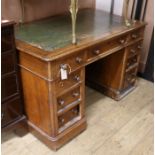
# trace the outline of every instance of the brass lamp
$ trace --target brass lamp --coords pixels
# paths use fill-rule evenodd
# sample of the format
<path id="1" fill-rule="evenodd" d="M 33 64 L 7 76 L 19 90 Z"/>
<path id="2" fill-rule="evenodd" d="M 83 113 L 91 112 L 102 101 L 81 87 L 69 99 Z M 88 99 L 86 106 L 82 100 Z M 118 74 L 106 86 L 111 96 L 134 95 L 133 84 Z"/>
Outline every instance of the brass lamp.
<path id="1" fill-rule="evenodd" d="M 76 23 L 78 8 L 78 0 L 71 0 L 70 9 L 71 16 L 72 20 L 72 43 L 75 44 L 77 43 L 76 32 Z"/>
<path id="2" fill-rule="evenodd" d="M 20 23 L 24 23 L 25 19 L 25 13 L 24 4 L 24 0 L 20 0 L 21 10 L 21 19 Z"/>
<path id="3" fill-rule="evenodd" d="M 124 12 L 125 24 L 127 27 L 131 26 L 131 23 L 129 22 L 128 15 L 129 1 L 131 0 L 125 0 L 125 6 L 123 12 Z"/>

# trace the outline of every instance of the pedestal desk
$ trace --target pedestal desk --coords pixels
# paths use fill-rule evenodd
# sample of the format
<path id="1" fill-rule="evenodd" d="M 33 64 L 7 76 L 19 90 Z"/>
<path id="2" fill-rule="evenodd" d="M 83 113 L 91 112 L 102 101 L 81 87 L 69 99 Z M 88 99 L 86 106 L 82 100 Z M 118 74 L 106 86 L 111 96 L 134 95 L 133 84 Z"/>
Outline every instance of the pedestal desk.
<path id="1" fill-rule="evenodd" d="M 140 53 L 142 46 L 143 34 L 146 23 L 135 21 L 131 21 L 131 26 L 129 27 L 125 26 L 124 21 L 121 17 L 109 14 L 105 12 L 89 9 L 79 11 L 77 19 L 77 39 L 78 41 L 76 45 L 72 45 L 71 27 L 69 14 L 53 17 L 25 24 L 19 25 L 16 29 L 16 45 L 18 52 L 20 69 L 21 73 L 26 112 L 28 118 L 28 122 L 31 132 L 47 145 L 54 150 L 56 150 L 81 132 L 86 129 L 85 106 L 85 82 L 90 86 L 104 93 L 108 96 L 116 100 L 119 100 L 135 88 L 136 84 L 136 75 L 140 58 Z"/>

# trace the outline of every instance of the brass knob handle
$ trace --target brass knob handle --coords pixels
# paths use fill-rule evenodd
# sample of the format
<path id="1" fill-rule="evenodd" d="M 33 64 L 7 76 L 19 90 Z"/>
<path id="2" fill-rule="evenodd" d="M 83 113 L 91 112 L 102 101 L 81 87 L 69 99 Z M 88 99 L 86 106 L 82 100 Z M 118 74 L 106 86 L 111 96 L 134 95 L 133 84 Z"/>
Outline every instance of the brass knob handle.
<path id="1" fill-rule="evenodd" d="M 135 78 L 136 77 L 135 73 L 133 73 L 131 74 L 132 78 L 134 77 Z"/>
<path id="2" fill-rule="evenodd" d="M 139 44 L 137 48 L 139 49 L 142 49 L 142 46 L 140 45 Z"/>
<path id="3" fill-rule="evenodd" d="M 131 75 L 127 77 L 127 81 L 130 82 L 131 82 L 132 78 Z"/>
<path id="4" fill-rule="evenodd" d="M 124 39 L 120 39 L 119 43 L 120 42 L 122 44 L 126 43 L 125 42 L 125 40 Z"/>
<path id="5" fill-rule="evenodd" d="M 136 52 L 137 51 L 133 49 L 129 50 L 131 51 L 131 53 L 135 54 Z"/>
<path id="6" fill-rule="evenodd" d="M 133 58 L 132 61 L 133 63 L 137 62 L 137 58 Z"/>
<path id="7" fill-rule="evenodd" d="M 130 62 L 128 62 L 127 64 L 128 68 L 130 66 Z"/>
<path id="8" fill-rule="evenodd" d="M 136 80 L 136 76 L 133 72 L 132 74 L 128 75 L 127 80 L 129 82 L 135 81 Z"/>
<path id="9" fill-rule="evenodd" d="M 64 106 L 65 102 L 63 99 L 60 99 L 58 102 L 60 106 Z"/>
<path id="10" fill-rule="evenodd" d="M 138 36 L 136 34 L 132 34 L 131 38 L 132 37 L 134 39 L 136 39 Z"/>
<path id="11" fill-rule="evenodd" d="M 74 81 L 75 79 L 78 83 L 80 80 L 80 78 L 77 74 L 75 77 L 74 75 Z"/>
<path id="12" fill-rule="evenodd" d="M 137 62 L 137 58 L 136 58 L 132 61 Z"/>
<path id="13" fill-rule="evenodd" d="M 79 92 L 73 92 L 73 97 L 78 97 L 80 95 Z"/>
<path id="14" fill-rule="evenodd" d="M 81 64 L 83 60 L 81 59 L 83 58 L 77 57 L 76 60 L 77 63 Z"/>
<path id="15" fill-rule="evenodd" d="M 99 55 L 100 54 L 100 50 L 96 50 L 95 49 L 94 54 Z"/>
<path id="16" fill-rule="evenodd" d="M 73 114 L 78 114 L 78 110 L 76 109 L 72 109 Z"/>
<path id="17" fill-rule="evenodd" d="M 64 118 L 60 118 L 60 122 L 63 124 L 65 121 L 65 119 Z"/>
<path id="18" fill-rule="evenodd" d="M 132 77 L 130 83 L 131 81 L 131 83 L 136 81 L 136 75 L 134 73 L 130 76 Z"/>

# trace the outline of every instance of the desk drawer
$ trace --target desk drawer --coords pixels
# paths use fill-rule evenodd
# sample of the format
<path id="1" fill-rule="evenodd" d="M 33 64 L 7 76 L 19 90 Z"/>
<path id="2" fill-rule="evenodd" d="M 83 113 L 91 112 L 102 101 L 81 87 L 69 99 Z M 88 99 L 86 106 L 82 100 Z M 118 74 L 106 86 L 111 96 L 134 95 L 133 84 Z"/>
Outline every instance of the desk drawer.
<path id="1" fill-rule="evenodd" d="M 114 39 L 107 41 L 101 44 L 99 44 L 88 49 L 87 56 L 87 61 L 92 61 L 90 60 L 95 59 L 99 57 L 104 53 L 110 50 L 114 50 L 115 48 L 120 48 L 124 46 L 122 45 L 125 45 L 127 41 L 127 35 L 123 35 L 125 36 L 118 37 Z M 117 50 L 119 49 L 115 49 Z"/>
<path id="2" fill-rule="evenodd" d="M 18 88 L 17 79 L 17 75 L 13 74 L 8 76 L 7 76 L 4 78 L 2 78 L 2 93 L 1 91 L 2 96 L 2 100 L 5 100 L 14 95 L 18 93 Z"/>
<path id="3" fill-rule="evenodd" d="M 128 72 L 126 72 L 125 77 L 124 84 L 124 88 L 126 88 L 132 85 L 135 85 L 137 78 L 137 67 L 134 68 Z"/>
<path id="4" fill-rule="evenodd" d="M 79 86 L 75 88 L 74 88 L 68 92 L 63 95 L 61 95 L 61 96 L 57 98 L 57 107 L 58 111 L 60 110 L 64 110 L 62 109 L 66 108 L 66 106 L 77 101 L 78 103 L 80 101 L 82 97 L 81 98 L 81 93 L 82 93 L 80 89 L 80 86 Z"/>
<path id="5" fill-rule="evenodd" d="M 58 125 L 59 131 L 62 131 L 66 128 L 70 127 L 72 125 L 74 124 L 72 123 L 77 122 L 75 120 L 80 114 L 79 109 L 79 105 L 77 105 L 77 106 L 73 108 L 64 114 L 58 117 Z"/>
<path id="6" fill-rule="evenodd" d="M 70 73 L 82 67 L 85 63 L 85 54 L 87 54 L 83 51 L 81 51 L 75 54 L 70 55 L 59 59 L 56 61 L 56 69 L 58 72 L 57 71 L 57 76 L 60 77 L 60 69 L 64 67 L 66 68 L 64 69 L 66 69 L 68 73 Z"/>
<path id="7" fill-rule="evenodd" d="M 141 38 L 143 38 L 144 32 L 144 28 L 140 28 L 142 29 L 135 30 L 129 34 L 129 42 L 131 42 Z"/>
<path id="8" fill-rule="evenodd" d="M 22 114 L 22 113 L 20 98 L 16 98 L 14 99 L 9 101 L 1 105 L 2 106 L 1 113 L 1 119 L 2 127 L 3 127 L 8 124 L 14 121 L 19 118 Z"/>
<path id="9" fill-rule="evenodd" d="M 4 55 L 4 52 L 1 56 L 1 68 L 2 70 L 1 71 L 2 75 L 15 71 L 15 54 L 13 50 L 12 52 L 6 53 L 8 54 L 5 53 Z"/>
<path id="10" fill-rule="evenodd" d="M 127 48 L 127 54 L 126 67 L 126 71 L 130 70 L 131 69 L 136 66 L 138 67 L 138 66 L 140 59 L 140 53 L 142 46 L 142 42 L 140 42 L 142 41 L 138 42 L 128 47 Z"/>
<path id="11" fill-rule="evenodd" d="M 139 55 L 137 55 L 133 56 L 133 57 L 128 59 L 127 61 L 126 68 L 126 72 L 132 68 L 136 66 L 138 67 L 139 59 Z"/>
<path id="12" fill-rule="evenodd" d="M 64 80 L 61 80 L 60 78 L 55 81 L 55 84 L 56 94 L 59 94 L 67 89 L 69 89 L 71 87 L 80 83 L 84 80 L 84 69 L 79 69 L 81 70 L 78 70 L 74 72 L 69 75 L 68 74 L 68 79 Z"/>
<path id="13" fill-rule="evenodd" d="M 142 41 L 141 41 L 139 42 L 138 42 L 128 47 L 127 48 L 127 58 L 129 59 L 135 56 L 135 55 L 139 55 L 142 48 Z"/>

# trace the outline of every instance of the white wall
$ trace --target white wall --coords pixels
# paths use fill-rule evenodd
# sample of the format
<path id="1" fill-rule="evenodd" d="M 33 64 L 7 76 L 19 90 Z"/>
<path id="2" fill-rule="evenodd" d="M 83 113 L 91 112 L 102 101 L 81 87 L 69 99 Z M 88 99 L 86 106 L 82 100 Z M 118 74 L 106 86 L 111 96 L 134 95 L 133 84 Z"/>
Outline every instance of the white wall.
<path id="1" fill-rule="evenodd" d="M 106 10 L 104 11 L 110 12 L 111 0 L 96 0 L 96 8 L 102 10 Z M 122 15 L 123 5 L 124 0 L 113 0 L 115 1 L 114 8 L 114 14 L 121 15 Z"/>

